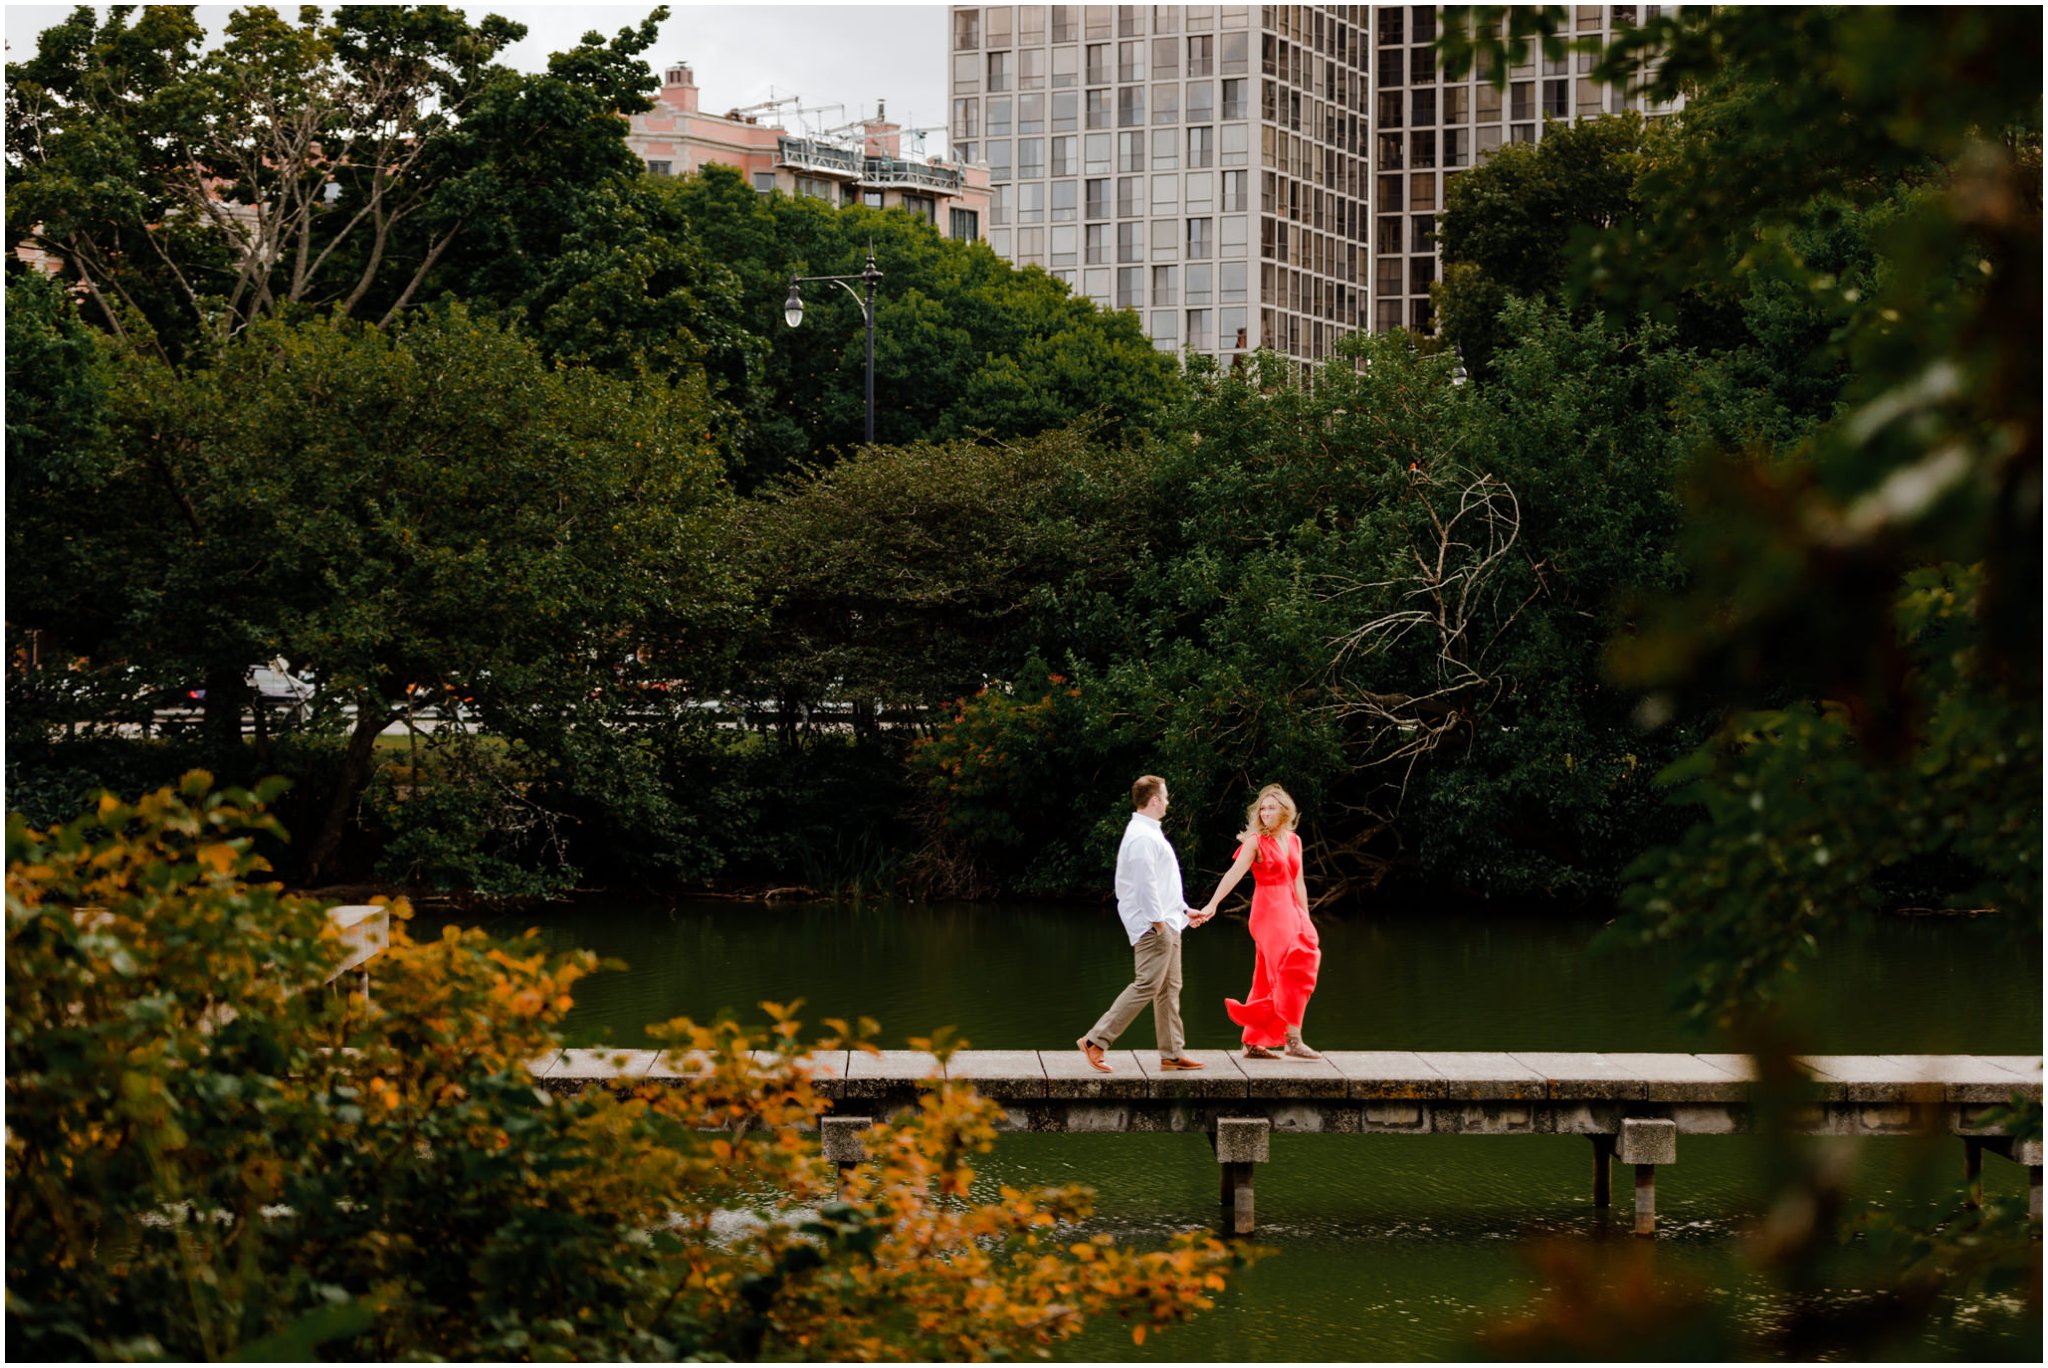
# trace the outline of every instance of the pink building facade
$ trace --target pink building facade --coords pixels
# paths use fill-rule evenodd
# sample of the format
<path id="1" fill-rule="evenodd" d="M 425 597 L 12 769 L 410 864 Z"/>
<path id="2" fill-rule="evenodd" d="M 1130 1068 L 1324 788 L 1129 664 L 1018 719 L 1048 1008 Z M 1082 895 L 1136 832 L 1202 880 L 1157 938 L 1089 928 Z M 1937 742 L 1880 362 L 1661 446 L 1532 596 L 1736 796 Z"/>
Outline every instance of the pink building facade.
<path id="1" fill-rule="evenodd" d="M 631 116 L 628 144 L 654 175 L 687 175 L 712 162 L 738 169 L 758 191 L 810 196 L 839 207 L 859 203 L 877 208 L 906 208 L 933 224 L 943 236 L 961 240 L 981 240 L 988 220 L 989 169 L 938 158 L 906 158 L 901 151 L 901 127 L 878 114 L 862 122 L 860 136 L 841 140 L 796 134 L 741 111 L 709 115 L 700 108 L 700 90 L 687 63 L 669 65 L 653 109 Z"/>

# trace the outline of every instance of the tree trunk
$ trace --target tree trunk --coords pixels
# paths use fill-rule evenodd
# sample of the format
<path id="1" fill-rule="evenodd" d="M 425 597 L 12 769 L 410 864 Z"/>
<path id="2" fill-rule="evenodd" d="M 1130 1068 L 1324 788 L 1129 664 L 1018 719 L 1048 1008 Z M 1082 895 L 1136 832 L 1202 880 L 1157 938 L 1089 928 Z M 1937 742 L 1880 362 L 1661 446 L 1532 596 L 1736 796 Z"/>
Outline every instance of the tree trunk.
<path id="1" fill-rule="evenodd" d="M 241 742 L 241 720 L 247 688 L 242 670 L 230 667 L 215 667 L 208 670 L 203 683 L 204 693 L 202 730 L 209 752 L 217 757 L 217 765 L 223 767 L 238 750 Z"/>
<path id="2" fill-rule="evenodd" d="M 365 698 L 359 700 L 356 720 L 346 747 L 341 771 L 327 810 L 307 857 L 303 879 L 309 885 L 317 884 L 327 873 L 338 851 L 350 810 L 368 780 L 376 739 L 385 727 L 402 715 L 384 706 L 381 701 Z"/>

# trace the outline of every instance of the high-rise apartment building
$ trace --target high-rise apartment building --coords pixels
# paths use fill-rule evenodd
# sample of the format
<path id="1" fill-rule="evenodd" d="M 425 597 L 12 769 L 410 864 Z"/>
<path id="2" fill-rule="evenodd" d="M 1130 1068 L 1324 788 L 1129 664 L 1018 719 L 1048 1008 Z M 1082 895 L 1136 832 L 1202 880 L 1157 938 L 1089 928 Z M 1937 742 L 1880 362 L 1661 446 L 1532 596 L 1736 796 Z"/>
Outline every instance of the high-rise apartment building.
<path id="1" fill-rule="evenodd" d="M 1450 180 L 1507 142 L 1539 142 L 1547 123 L 1576 121 L 1631 110 L 1653 114 L 1668 112 L 1668 106 L 1646 105 L 1641 95 L 1590 79 L 1596 56 L 1585 52 L 1547 59 L 1533 44 L 1528 59 L 1510 66 L 1505 88 L 1497 87 L 1483 62 L 1458 79 L 1447 79 L 1435 56 L 1439 12 L 1432 6 L 1373 6 L 1374 55 L 1373 224 L 1372 330 L 1382 332 L 1402 326 L 1423 333 L 1434 328 L 1428 289 L 1442 271 L 1434 234 Z M 1603 44 L 1660 6 L 1572 6 L 1572 38 L 1599 37 Z"/>
<path id="2" fill-rule="evenodd" d="M 1544 119 L 1574 119 L 1631 107 L 1625 94 L 1590 82 L 1591 55 L 1516 64 L 1499 90 L 1479 71 L 1448 82 L 1435 58 L 1435 6 L 953 6 L 949 36 L 952 153 L 962 161 L 986 165 L 990 181 L 987 237 L 996 251 L 1020 265 L 1040 265 L 1102 305 L 1136 309 L 1157 347 L 1206 353 L 1228 364 L 1237 353 L 1261 345 L 1303 361 L 1322 359 L 1347 332 L 1431 327 L 1428 290 L 1440 270 L 1433 232 L 1447 181 L 1502 142 L 1540 139 Z M 1610 34 L 1637 21 L 1638 6 L 1581 6 L 1573 10 L 1575 35 Z"/>

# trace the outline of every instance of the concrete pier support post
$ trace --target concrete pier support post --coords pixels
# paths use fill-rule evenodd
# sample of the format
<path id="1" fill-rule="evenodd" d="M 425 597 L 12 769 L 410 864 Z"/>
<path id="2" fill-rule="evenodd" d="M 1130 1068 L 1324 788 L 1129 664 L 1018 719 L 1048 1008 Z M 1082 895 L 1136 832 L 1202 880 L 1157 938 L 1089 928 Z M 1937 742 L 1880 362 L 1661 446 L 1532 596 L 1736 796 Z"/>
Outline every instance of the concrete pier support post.
<path id="1" fill-rule="evenodd" d="M 1592 1142 L 1593 1154 L 1592 1185 L 1592 1202 L 1594 1206 L 1604 1208 L 1611 1205 L 1611 1168 L 1615 1155 L 1617 1137 L 1612 1134 L 1592 1134 L 1587 1137 Z"/>
<path id="2" fill-rule="evenodd" d="M 1677 1122 L 1666 1119 L 1630 1118 L 1623 1121 L 1618 1150 L 1621 1161 L 1635 1166 L 1635 1214 L 1634 1233 L 1639 1236 L 1653 1236 L 1656 1228 L 1655 1193 L 1655 1173 L 1657 1166 L 1676 1163 Z"/>
<path id="3" fill-rule="evenodd" d="M 834 1116 L 821 1119 L 822 1151 L 825 1159 L 835 1164 L 838 1176 L 836 1196 L 844 1201 L 850 1171 L 868 1156 L 862 1136 L 874 1124 L 871 1117 Z"/>
<path id="4" fill-rule="evenodd" d="M 2034 1221 L 2039 1222 L 2043 1216 L 2042 1170 L 2043 1166 L 2042 1141 L 2038 1139 L 2012 1141 L 2011 1154 L 2013 1160 L 2026 1167 L 2029 1187 L 2029 1214 Z"/>
<path id="5" fill-rule="evenodd" d="M 1269 1162 L 1271 1120 L 1259 1118 L 1219 1118 L 1214 1137 L 1216 1155 L 1222 1174 L 1222 1196 L 1227 1234 L 1240 1235 L 1252 1234 L 1255 1227 L 1253 1174 L 1255 1165 Z"/>
<path id="6" fill-rule="evenodd" d="M 1964 1137 L 1964 1161 L 1966 1192 L 1965 1205 L 1972 1210 L 1980 1207 L 1982 1200 L 1982 1161 L 1984 1146 L 1982 1139 L 1977 1137 Z"/>

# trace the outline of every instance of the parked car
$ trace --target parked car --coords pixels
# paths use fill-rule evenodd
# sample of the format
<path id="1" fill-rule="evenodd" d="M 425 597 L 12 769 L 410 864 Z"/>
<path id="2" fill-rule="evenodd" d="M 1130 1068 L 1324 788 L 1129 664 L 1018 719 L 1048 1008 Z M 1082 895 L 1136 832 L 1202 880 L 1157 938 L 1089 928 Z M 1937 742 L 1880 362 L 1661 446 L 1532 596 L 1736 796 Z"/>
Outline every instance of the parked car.
<path id="1" fill-rule="evenodd" d="M 288 662 L 275 657 L 270 663 L 249 666 L 244 677 L 251 687 L 259 706 L 276 709 L 295 714 L 303 713 L 318 691 L 308 679 L 290 673 Z M 185 697 L 193 703 L 204 704 L 207 691 L 202 687 L 185 690 Z"/>

